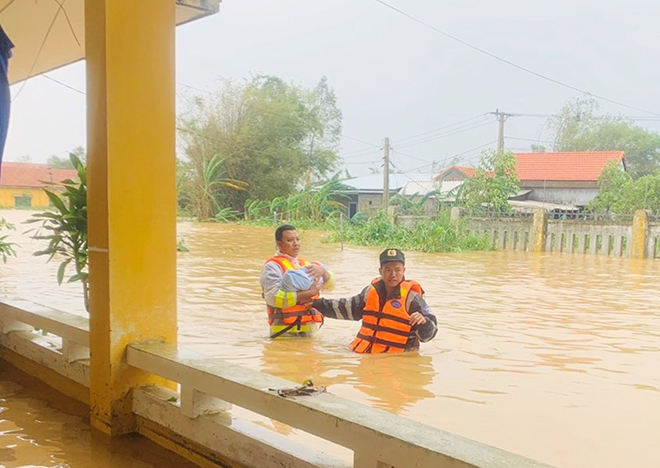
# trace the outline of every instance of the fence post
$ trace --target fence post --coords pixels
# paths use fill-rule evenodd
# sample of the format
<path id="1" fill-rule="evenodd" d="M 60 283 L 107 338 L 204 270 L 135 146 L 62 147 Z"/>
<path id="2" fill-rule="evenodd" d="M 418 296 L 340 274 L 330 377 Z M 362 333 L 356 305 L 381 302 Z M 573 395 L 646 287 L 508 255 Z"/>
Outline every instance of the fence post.
<path id="1" fill-rule="evenodd" d="M 461 216 L 461 208 L 459 207 L 452 207 L 450 211 L 450 219 L 452 222 L 455 221 L 459 220 Z"/>
<path id="2" fill-rule="evenodd" d="M 545 239 L 547 232 L 547 220 L 548 214 L 546 210 L 542 208 L 538 208 L 534 210 L 533 216 L 530 251 L 533 252 L 540 252 L 544 251 Z"/>
<path id="3" fill-rule="evenodd" d="M 630 255 L 631 258 L 646 258 L 646 250 L 648 231 L 648 212 L 645 210 L 636 210 L 634 214 L 632 229 L 632 233 Z"/>

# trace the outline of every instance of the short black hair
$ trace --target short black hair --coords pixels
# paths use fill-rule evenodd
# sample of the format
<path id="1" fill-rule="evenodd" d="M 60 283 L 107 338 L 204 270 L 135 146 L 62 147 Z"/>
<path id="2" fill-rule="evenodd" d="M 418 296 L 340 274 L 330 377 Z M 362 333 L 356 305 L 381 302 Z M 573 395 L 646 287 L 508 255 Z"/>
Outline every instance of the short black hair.
<path id="1" fill-rule="evenodd" d="M 291 225 L 286 224 L 278 227 L 275 232 L 275 240 L 277 241 L 281 241 L 283 236 L 284 231 L 288 231 L 292 230 L 297 231 L 295 227 Z"/>

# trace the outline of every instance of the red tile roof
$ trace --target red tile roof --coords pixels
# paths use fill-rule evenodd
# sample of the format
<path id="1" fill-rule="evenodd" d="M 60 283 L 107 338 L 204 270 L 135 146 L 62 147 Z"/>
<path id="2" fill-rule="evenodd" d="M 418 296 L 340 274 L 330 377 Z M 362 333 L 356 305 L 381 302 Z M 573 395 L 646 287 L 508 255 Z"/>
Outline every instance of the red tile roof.
<path id="1" fill-rule="evenodd" d="M 604 167 L 611 161 L 621 162 L 626 154 L 622 151 L 605 151 L 601 152 L 566 152 L 544 153 L 515 153 L 517 163 L 516 170 L 520 181 L 544 181 L 596 181 Z"/>
<path id="2" fill-rule="evenodd" d="M 46 188 L 49 182 L 58 183 L 64 180 L 77 178 L 77 171 L 72 169 L 56 169 L 44 164 L 21 163 L 9 162 L 2 162 L 0 187 Z"/>
<path id="3" fill-rule="evenodd" d="M 445 169 L 435 176 L 435 180 L 439 180 L 446 174 L 453 170 L 463 173 L 467 178 L 472 177 L 476 174 L 476 169 L 474 168 L 458 166 L 459 165 L 453 165 Z"/>

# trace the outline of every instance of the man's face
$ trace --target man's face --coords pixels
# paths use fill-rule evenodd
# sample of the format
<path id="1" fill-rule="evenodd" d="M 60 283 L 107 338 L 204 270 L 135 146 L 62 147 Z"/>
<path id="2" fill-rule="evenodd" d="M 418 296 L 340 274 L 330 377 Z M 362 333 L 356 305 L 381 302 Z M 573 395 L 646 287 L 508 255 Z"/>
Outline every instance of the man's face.
<path id="1" fill-rule="evenodd" d="M 280 252 L 284 254 L 288 255 L 292 257 L 297 257 L 300 250 L 300 237 L 298 231 L 294 230 L 287 230 L 282 233 L 282 240 L 276 242 L 277 247 Z"/>
<path id="2" fill-rule="evenodd" d="M 399 285 L 404 278 L 405 271 L 405 267 L 403 262 L 388 262 L 380 267 L 379 271 L 385 283 L 388 288 L 394 288 Z"/>

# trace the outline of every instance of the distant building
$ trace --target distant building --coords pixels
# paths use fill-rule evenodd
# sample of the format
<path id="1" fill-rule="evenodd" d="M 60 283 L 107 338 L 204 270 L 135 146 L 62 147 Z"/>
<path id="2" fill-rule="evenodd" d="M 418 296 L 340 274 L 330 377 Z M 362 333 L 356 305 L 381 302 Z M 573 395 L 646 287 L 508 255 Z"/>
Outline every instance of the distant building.
<path id="1" fill-rule="evenodd" d="M 565 205 L 571 208 L 586 206 L 598 193 L 597 181 L 602 171 L 610 162 L 615 161 L 625 171 L 625 153 L 621 151 L 594 152 L 516 153 L 516 170 L 520 183 L 520 192 L 512 198 L 518 201 L 531 201 L 554 205 Z M 435 180 L 443 183 L 452 182 L 461 182 L 475 175 L 476 169 L 454 165 L 445 169 L 435 176 Z"/>
<path id="2" fill-rule="evenodd" d="M 597 196 L 598 190 L 597 181 L 602 171 L 610 162 L 615 161 L 625 172 L 625 153 L 620 151 L 601 152 L 568 152 L 546 153 L 516 153 L 516 171 L 520 180 L 520 191 L 529 191 L 526 199 L 555 204 L 585 206 Z"/>
<path id="3" fill-rule="evenodd" d="M 49 206 L 50 202 L 43 189 L 48 188 L 58 193 L 57 185 L 67 179 L 77 179 L 77 171 L 70 169 L 56 169 L 44 164 L 2 162 L 2 178 L 0 182 L 0 208 L 45 208 Z"/>
<path id="4" fill-rule="evenodd" d="M 341 202 L 347 204 L 347 214 L 350 219 L 358 212 L 362 212 L 366 214 L 372 214 L 383 209 L 383 174 L 374 174 L 368 176 L 355 178 L 342 181 L 350 189 L 344 192 L 348 198 L 347 202 L 345 197 Z M 409 174 L 391 173 L 389 179 L 390 197 L 400 192 L 407 182 L 414 181 L 424 181 L 431 180 L 433 176 L 426 174 Z"/>

